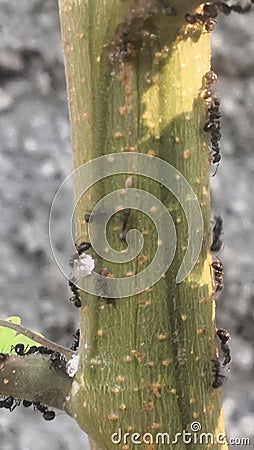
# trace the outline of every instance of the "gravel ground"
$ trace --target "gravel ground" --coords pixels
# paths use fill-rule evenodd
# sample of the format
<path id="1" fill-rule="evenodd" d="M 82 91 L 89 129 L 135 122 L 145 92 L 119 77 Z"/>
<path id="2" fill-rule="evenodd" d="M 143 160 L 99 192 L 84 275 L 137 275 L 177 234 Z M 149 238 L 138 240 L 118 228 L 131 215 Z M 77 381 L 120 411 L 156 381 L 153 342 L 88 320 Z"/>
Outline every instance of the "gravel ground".
<path id="1" fill-rule="evenodd" d="M 1 137 L 0 150 L 1 266 L 0 280 L 1 296 L 1 317 L 20 315 L 24 324 L 43 333 L 51 339 L 68 346 L 78 321 L 78 313 L 67 300 L 69 296 L 69 290 L 51 255 L 48 237 L 48 222 L 49 210 L 55 193 L 60 183 L 71 169 L 70 135 L 57 6 L 57 0 L 0 0 L 0 81 L 0 129 Z M 221 144 L 223 159 L 216 176 L 211 180 L 214 212 L 222 214 L 224 221 L 224 247 L 220 255 L 225 267 L 225 287 L 218 303 L 217 314 L 219 326 L 229 329 L 232 336 L 230 344 L 233 356 L 230 375 L 223 388 L 226 425 L 229 437 L 251 437 L 253 449 L 254 399 L 253 381 L 254 361 L 253 347 L 254 329 L 254 261 L 251 250 L 254 246 L 253 223 L 254 199 L 252 195 L 254 171 L 253 141 L 254 103 L 254 30 L 253 25 L 254 13 L 244 16 L 234 15 L 222 18 L 213 36 L 213 67 L 220 77 L 216 90 L 221 97 L 223 117 L 223 137 Z M 87 446 L 83 433 L 72 419 L 60 412 L 52 423 L 47 423 L 32 411 L 17 408 L 11 415 L 8 411 L 0 410 L 0 434 L 1 450 L 30 450 L 36 446 L 37 450 L 79 450 Z M 64 232 L 59 219 L 59 246 Z"/>

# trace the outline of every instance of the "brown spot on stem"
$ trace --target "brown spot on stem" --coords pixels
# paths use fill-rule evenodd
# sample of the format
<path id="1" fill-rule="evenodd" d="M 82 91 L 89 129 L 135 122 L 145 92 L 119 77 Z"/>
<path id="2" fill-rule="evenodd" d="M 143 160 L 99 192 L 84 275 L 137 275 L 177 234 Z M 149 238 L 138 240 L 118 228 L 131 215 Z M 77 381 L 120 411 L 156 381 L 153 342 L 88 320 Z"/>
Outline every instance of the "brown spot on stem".
<path id="1" fill-rule="evenodd" d="M 109 416 L 108 414 L 108 419 L 111 421 L 118 421 L 119 420 L 119 416 L 115 414 L 110 414 Z"/>
<path id="2" fill-rule="evenodd" d="M 144 255 L 139 255 L 138 260 L 139 263 L 142 264 L 146 263 L 148 260 L 148 256 Z"/>
<path id="3" fill-rule="evenodd" d="M 131 188 L 133 185 L 133 179 L 130 175 L 125 181 L 125 188 Z"/>
<path id="4" fill-rule="evenodd" d="M 205 327 L 201 328 L 200 327 L 197 331 L 197 334 L 200 335 L 206 335 L 207 333 L 207 328 Z"/>
<path id="5" fill-rule="evenodd" d="M 154 383 L 152 386 L 152 391 L 155 396 L 155 397 L 160 398 L 162 397 L 161 392 L 161 387 L 162 387 L 160 383 Z"/>
<path id="6" fill-rule="evenodd" d="M 126 277 L 130 277 L 134 276 L 134 272 L 129 271 L 129 272 L 126 273 Z"/>
<path id="7" fill-rule="evenodd" d="M 123 137 L 124 136 L 121 132 L 117 132 L 114 134 L 114 138 L 117 139 L 119 139 Z"/>
<path id="8" fill-rule="evenodd" d="M 157 336 L 157 340 L 159 341 L 163 341 L 166 340 L 167 336 L 162 334 L 161 334 Z"/>
<path id="9" fill-rule="evenodd" d="M 124 377 L 119 375 L 119 376 L 116 377 L 116 382 L 120 384 L 124 383 L 125 379 Z"/>
<path id="10" fill-rule="evenodd" d="M 114 386 L 111 390 L 112 393 L 114 394 L 118 394 L 120 391 L 120 387 L 118 386 Z"/>
<path id="11" fill-rule="evenodd" d="M 162 363 L 162 365 L 166 367 L 170 364 L 170 360 L 163 360 Z"/>
<path id="12" fill-rule="evenodd" d="M 157 364 L 153 361 L 150 361 L 147 363 L 148 367 L 153 367 Z"/>
<path id="13" fill-rule="evenodd" d="M 150 301 L 140 301 L 139 303 L 138 301 L 138 306 L 141 307 L 146 307 L 151 305 L 153 303 Z"/>
<path id="14" fill-rule="evenodd" d="M 147 153 L 147 155 L 151 157 L 155 157 L 156 155 L 156 154 L 153 150 L 149 150 Z"/>
<path id="15" fill-rule="evenodd" d="M 204 409 L 205 414 L 208 414 L 214 410 L 214 406 L 212 405 L 207 405 Z"/>
<path id="16" fill-rule="evenodd" d="M 153 402 L 146 402 L 144 401 L 142 405 L 142 409 L 147 412 L 150 412 L 154 410 L 155 406 Z"/>
<path id="17" fill-rule="evenodd" d="M 124 358 L 124 362 L 130 363 L 132 360 L 131 356 L 127 356 Z"/>
<path id="18" fill-rule="evenodd" d="M 101 364 L 101 360 L 97 359 L 98 358 L 94 358 L 90 360 L 90 364 L 93 366 L 100 365 Z"/>
<path id="19" fill-rule="evenodd" d="M 143 358 L 147 355 L 144 353 L 140 352 L 136 350 L 132 350 L 131 353 L 138 359 L 145 359 Z"/>
<path id="20" fill-rule="evenodd" d="M 154 422 L 151 424 L 151 429 L 156 430 L 162 429 L 161 428 L 161 424 Z"/>

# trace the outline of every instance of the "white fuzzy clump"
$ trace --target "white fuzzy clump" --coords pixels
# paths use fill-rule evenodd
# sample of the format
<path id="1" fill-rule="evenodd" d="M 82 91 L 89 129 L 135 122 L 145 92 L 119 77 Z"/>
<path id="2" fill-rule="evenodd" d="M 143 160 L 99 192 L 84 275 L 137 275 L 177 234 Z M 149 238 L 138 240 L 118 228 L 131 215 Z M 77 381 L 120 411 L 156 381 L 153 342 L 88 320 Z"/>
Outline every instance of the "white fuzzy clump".
<path id="1" fill-rule="evenodd" d="M 81 277 L 85 277 L 91 274 L 95 267 L 95 263 L 93 258 L 92 256 L 85 253 L 82 253 L 79 257 L 79 258 L 74 260 L 74 269 L 77 275 Z"/>
<path id="2" fill-rule="evenodd" d="M 77 355 L 73 355 L 67 363 L 66 366 L 66 371 L 69 376 L 70 377 L 74 377 L 78 370 L 79 360 L 79 356 Z"/>

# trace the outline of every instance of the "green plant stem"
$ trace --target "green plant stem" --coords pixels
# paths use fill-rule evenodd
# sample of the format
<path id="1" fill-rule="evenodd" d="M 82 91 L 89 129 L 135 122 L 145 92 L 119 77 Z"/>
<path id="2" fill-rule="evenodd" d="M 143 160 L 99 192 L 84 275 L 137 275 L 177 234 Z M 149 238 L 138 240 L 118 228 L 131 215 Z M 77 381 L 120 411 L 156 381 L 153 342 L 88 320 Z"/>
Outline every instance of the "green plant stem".
<path id="1" fill-rule="evenodd" d="M 11 396 L 15 398 L 41 402 L 43 404 L 55 407 L 63 410 L 66 397 L 70 390 L 73 379 L 68 376 L 64 370 L 56 370 L 52 365 L 48 356 L 35 354 L 31 355 L 23 356 L 12 355 L 8 356 L 6 360 L 0 362 L 0 394 L 4 396 Z"/>
<path id="2" fill-rule="evenodd" d="M 71 126 L 74 167 L 78 167 L 91 159 L 113 152 L 140 152 L 166 160 L 183 174 L 196 193 L 202 210 L 205 231 L 202 249 L 195 268 L 184 282 L 177 286 L 174 279 L 185 252 L 188 232 L 185 216 L 175 198 L 152 180 L 135 177 L 135 187 L 146 190 L 162 200 L 174 218 L 178 239 L 178 245 L 174 261 L 165 277 L 147 291 L 139 295 L 117 300 L 114 305 L 89 295 L 82 296 L 81 321 L 80 369 L 77 379 L 80 388 L 72 392 L 66 407 L 101 450 L 123 448 L 112 444 L 111 435 L 120 428 L 125 432 L 151 433 L 168 432 L 173 436 L 184 429 L 189 430 L 193 421 L 200 421 L 203 432 L 224 433 L 220 391 L 212 388 L 213 377 L 211 363 L 216 354 L 215 331 L 215 306 L 210 265 L 210 209 L 208 144 L 201 127 L 207 114 L 202 94 L 204 74 L 210 69 L 210 36 L 199 26 L 184 26 L 184 16 L 201 2 L 195 1 L 169 2 L 177 11 L 177 16 L 166 16 L 157 1 L 83 0 L 59 0 Z M 157 236 L 151 222 L 137 211 L 132 215 L 131 226 L 142 230 L 145 241 L 140 260 L 131 263 L 128 268 L 111 264 L 97 257 L 97 267 L 108 271 L 116 277 L 128 276 L 128 272 L 136 273 L 146 267 L 152 259 L 157 247 Z M 86 195 L 79 200 L 76 212 L 78 241 L 88 240 L 88 229 L 83 213 L 90 213 L 97 202 L 108 193 L 124 187 L 126 177 L 120 175 L 92 187 Z M 108 225 L 108 238 L 113 248 L 124 249 L 124 244 L 119 241 L 122 219 L 116 214 Z M 192 445 L 180 442 L 167 448 L 178 450 L 189 449 L 202 450 L 210 448 L 205 443 Z M 123 38 L 126 28 L 128 37 L 127 60 L 123 59 Z M 216 443 L 213 448 L 226 450 L 226 444 Z M 155 447 L 143 444 L 140 449 L 151 449 Z M 129 440 L 127 449 L 135 449 Z M 156 449 L 162 450 L 165 445 L 159 444 Z M 77 180 L 76 193 L 80 189 Z"/>

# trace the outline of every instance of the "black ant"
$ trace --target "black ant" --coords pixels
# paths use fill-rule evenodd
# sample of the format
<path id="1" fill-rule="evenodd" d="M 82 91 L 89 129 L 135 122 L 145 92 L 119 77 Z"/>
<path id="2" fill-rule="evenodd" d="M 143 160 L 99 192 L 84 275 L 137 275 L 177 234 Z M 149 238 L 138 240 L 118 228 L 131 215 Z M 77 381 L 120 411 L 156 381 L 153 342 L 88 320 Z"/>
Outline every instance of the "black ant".
<path id="1" fill-rule="evenodd" d="M 251 9 L 251 4 L 247 4 L 245 5 L 247 6 L 243 7 L 239 5 L 232 5 L 231 7 L 231 11 L 236 12 L 240 14 L 244 14 L 249 12 Z"/>
<path id="2" fill-rule="evenodd" d="M 54 353 L 54 350 L 47 348 L 43 346 L 38 346 L 40 347 L 34 347 L 34 349 L 35 350 L 31 351 L 31 346 L 30 348 L 27 353 L 27 354 L 37 352 L 41 354 L 48 355 L 50 355 Z"/>
<path id="3" fill-rule="evenodd" d="M 220 216 L 216 216 L 214 217 L 215 221 L 215 224 L 213 228 L 213 238 L 212 243 L 210 249 L 213 252 L 217 252 L 221 249 L 222 245 L 222 240 L 221 242 L 220 238 L 222 231 L 222 227 L 223 221 L 221 217 Z"/>
<path id="4" fill-rule="evenodd" d="M 76 307 L 81 307 L 81 302 L 79 290 L 77 286 L 74 283 L 75 280 L 74 279 L 70 279 L 69 281 L 69 285 L 73 294 L 74 294 L 70 299 L 70 301 L 72 301 Z"/>
<path id="5" fill-rule="evenodd" d="M 77 329 L 73 335 L 74 339 L 74 341 L 71 346 L 70 349 L 74 351 L 76 351 L 79 346 L 80 336 L 80 329 Z"/>
<path id="6" fill-rule="evenodd" d="M 91 243 L 87 242 L 82 242 L 79 244 L 75 243 L 75 246 L 79 256 L 80 256 L 89 249 L 91 248 Z"/>
<path id="7" fill-rule="evenodd" d="M 130 46 L 129 37 L 129 29 L 127 28 L 123 28 L 121 31 L 120 36 L 121 54 L 122 60 L 125 61 L 129 61 L 131 58 L 131 54 L 129 46 Z"/>
<path id="8" fill-rule="evenodd" d="M 198 13 L 194 14 L 186 13 L 185 18 L 186 22 L 190 24 L 200 23 L 205 25 L 205 29 L 209 32 L 213 31 L 217 23 L 215 19 L 217 17 L 218 13 L 216 8 L 214 4 L 206 3 L 203 8 L 202 14 Z"/>
<path id="9" fill-rule="evenodd" d="M 211 264 L 214 270 L 215 286 L 215 292 L 218 292 L 222 290 L 224 285 L 223 282 L 223 274 L 224 276 L 223 266 L 221 261 L 217 256 L 217 260 L 219 261 L 215 261 Z"/>
<path id="10" fill-rule="evenodd" d="M 42 412 L 42 416 L 44 419 L 45 420 L 53 420 L 55 417 L 55 412 L 52 410 L 48 410 L 48 407 L 45 405 L 44 405 L 37 401 L 36 401 L 34 402 L 33 403 L 34 407 L 39 411 Z"/>
<path id="11" fill-rule="evenodd" d="M 223 329 L 218 329 L 217 331 L 217 335 L 221 342 L 221 349 L 223 353 L 224 357 L 224 360 L 222 365 L 225 367 L 226 365 L 230 363 L 231 359 L 230 349 L 227 343 L 231 338 L 229 333 L 227 330 Z"/>
<path id="12" fill-rule="evenodd" d="M 211 103 L 208 109 L 208 120 L 205 124 L 203 128 L 205 132 L 211 133 L 211 151 L 213 152 L 212 157 L 212 161 L 215 165 L 217 162 L 217 167 L 215 172 L 213 175 L 214 177 L 217 172 L 221 157 L 219 144 L 219 140 L 221 139 L 221 134 L 220 130 L 221 128 L 220 124 L 221 114 L 219 109 L 220 103 L 220 99 L 213 94 L 212 93 Z"/>
<path id="13" fill-rule="evenodd" d="M 87 213 L 89 214 L 85 214 L 84 217 L 85 222 L 88 223 L 91 221 L 91 214 Z"/>
<path id="14" fill-rule="evenodd" d="M 206 97 L 207 99 L 211 98 L 214 94 L 212 90 L 212 85 L 216 83 L 217 81 L 217 76 L 215 72 L 211 70 L 204 75 L 204 83 L 206 91 Z M 207 92 L 208 90 L 208 94 Z"/>
<path id="15" fill-rule="evenodd" d="M 28 347 L 28 344 L 25 348 L 24 344 L 20 343 L 21 344 L 12 345 L 10 351 L 15 350 L 16 354 L 20 356 L 23 356 L 27 353 L 25 353 Z"/>
<path id="16" fill-rule="evenodd" d="M 9 396 L 10 397 L 7 397 L 0 399 L 0 408 L 4 408 L 8 409 L 12 412 L 20 403 L 20 400 L 14 398 Z"/>
<path id="17" fill-rule="evenodd" d="M 25 408 L 29 407 L 33 405 L 34 407 L 34 408 L 43 413 L 42 415 L 45 421 L 46 420 L 53 420 L 55 417 L 55 412 L 52 410 L 48 410 L 48 408 L 47 406 L 42 404 L 38 401 L 35 401 L 33 402 L 29 400 L 22 400 L 24 401 L 22 403 Z"/>
<path id="18" fill-rule="evenodd" d="M 28 407 L 32 406 L 33 402 L 29 400 L 23 400 L 23 403 L 22 401 L 23 406 L 27 408 Z"/>
<path id="19" fill-rule="evenodd" d="M 48 410 L 44 411 L 42 416 L 44 419 L 45 420 L 49 421 L 54 419 L 56 414 L 55 413 L 53 410 Z"/>
<path id="20" fill-rule="evenodd" d="M 2 353 L 0 353 L 0 363 L 6 360 L 8 356 L 8 354 Z"/>
<path id="21" fill-rule="evenodd" d="M 251 4 L 247 4 L 243 7 L 239 5 L 233 5 L 229 6 L 226 2 L 217 1 L 215 2 L 209 2 L 204 4 L 202 14 L 192 14 L 186 13 L 185 18 L 186 22 L 190 24 L 194 24 L 198 22 L 204 24 L 206 29 L 208 32 L 213 31 L 217 23 L 215 19 L 218 15 L 218 12 L 222 12 L 223 14 L 228 15 L 232 12 L 237 12 L 235 13 L 243 14 L 248 13 L 251 9 Z M 254 3 L 254 1 L 251 0 L 251 3 Z"/>
<path id="22" fill-rule="evenodd" d="M 131 209 L 129 208 L 125 208 L 127 209 L 123 209 L 122 214 L 122 229 L 119 235 L 119 237 L 121 240 L 125 240 L 126 234 L 126 229 L 131 216 Z"/>
<path id="23" fill-rule="evenodd" d="M 75 278 L 71 278 L 70 280 L 69 278 L 69 285 L 73 294 L 73 295 L 70 299 L 70 301 L 72 301 L 76 307 L 80 308 L 82 305 L 81 303 L 80 292 L 78 288 L 75 283 L 76 279 Z M 87 242 L 82 242 L 79 244 L 75 243 L 75 246 L 78 254 L 78 258 L 74 255 L 71 259 L 70 264 L 73 268 L 74 264 L 75 259 L 76 260 L 81 257 L 83 253 L 84 253 L 89 249 L 91 248 L 91 243 Z"/>
<path id="24" fill-rule="evenodd" d="M 12 344 L 11 348 L 11 352 L 13 350 L 15 350 L 16 354 L 20 356 L 23 356 L 35 353 L 37 352 L 41 354 L 45 354 L 49 355 L 55 352 L 51 349 L 41 346 L 30 346 L 30 347 L 27 351 L 28 345 L 25 347 L 23 343 L 19 343 L 14 346 Z"/>
<path id="25" fill-rule="evenodd" d="M 218 388 L 222 386 L 223 382 L 226 377 L 220 373 L 221 366 L 219 361 L 218 359 L 216 360 L 212 360 L 213 366 L 212 371 L 213 369 L 214 378 L 214 382 L 213 380 L 212 386 L 214 389 Z"/>
<path id="26" fill-rule="evenodd" d="M 52 365 L 55 369 L 60 370 L 64 368 L 65 370 L 66 365 L 66 361 L 65 356 L 58 352 L 53 352 L 50 356 L 50 361 Z"/>

